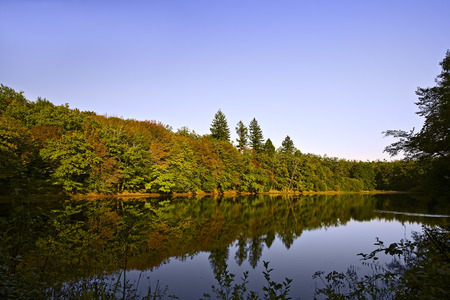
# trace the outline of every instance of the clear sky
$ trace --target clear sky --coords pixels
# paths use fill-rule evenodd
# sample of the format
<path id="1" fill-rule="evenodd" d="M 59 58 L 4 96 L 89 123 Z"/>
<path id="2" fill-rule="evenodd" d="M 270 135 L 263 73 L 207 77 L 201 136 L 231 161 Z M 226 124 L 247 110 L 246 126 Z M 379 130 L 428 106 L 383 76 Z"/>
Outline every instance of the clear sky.
<path id="1" fill-rule="evenodd" d="M 69 103 L 70 107 L 118 117 L 159 121 L 176 129 L 186 126 L 200 134 L 207 134 L 214 115 L 220 108 L 226 116 L 235 141 L 235 125 L 240 119 L 247 125 L 254 117 L 258 120 L 265 138 L 270 138 L 277 148 L 288 134 L 301 152 L 351 159 L 370 160 L 390 158 L 382 149 L 394 140 L 382 136 L 384 130 L 421 128 L 422 120 L 417 114 L 415 89 L 434 85 L 434 79 L 440 72 L 440 64 L 450 46 L 450 0 L 365 1 L 275 0 L 156 0 L 141 1 L 87 0 L 0 0 L 0 83 L 23 92 L 30 101 L 42 96 L 56 104 Z"/>

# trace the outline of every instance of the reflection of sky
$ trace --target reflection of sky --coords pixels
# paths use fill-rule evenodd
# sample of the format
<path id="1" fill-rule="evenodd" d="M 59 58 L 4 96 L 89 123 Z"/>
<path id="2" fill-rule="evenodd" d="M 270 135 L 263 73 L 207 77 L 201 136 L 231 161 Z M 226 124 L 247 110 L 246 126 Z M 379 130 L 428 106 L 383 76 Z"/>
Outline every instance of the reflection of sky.
<path id="1" fill-rule="evenodd" d="M 273 280 L 280 282 L 286 277 L 293 279 L 291 286 L 291 294 L 294 300 L 301 296 L 305 299 L 311 299 L 314 292 L 315 285 L 312 275 L 317 271 L 322 270 L 327 273 L 333 270 L 345 271 L 348 266 L 353 265 L 357 267 L 361 266 L 358 253 L 368 253 L 376 248 L 374 244 L 377 236 L 387 245 L 405 238 L 410 238 L 412 231 L 421 231 L 421 225 L 416 223 L 403 223 L 396 221 L 374 220 L 365 222 L 350 221 L 344 226 L 325 228 L 305 232 L 287 249 L 278 236 L 269 249 L 264 243 L 262 255 L 257 267 L 253 270 L 247 260 L 239 267 L 235 261 L 234 256 L 238 248 L 236 243 L 229 247 L 228 270 L 239 279 L 244 271 L 249 271 L 249 278 L 251 282 L 248 286 L 251 290 L 260 290 L 265 281 L 262 274 L 263 268 L 263 261 L 270 261 L 270 267 L 275 270 L 271 273 Z M 216 284 L 209 260 L 209 253 L 202 252 L 193 258 L 188 258 L 184 261 L 173 259 L 167 264 L 161 266 L 156 270 L 144 272 L 143 278 L 150 276 L 152 287 L 159 281 L 162 286 L 168 285 L 169 289 L 168 294 L 173 294 L 183 299 L 198 299 L 206 292 L 211 294 L 211 285 Z M 147 287 L 141 278 L 140 291 L 147 291 Z M 130 273 L 129 278 L 138 278 L 140 271 Z M 235 282 L 240 284 L 240 279 Z"/>
<path id="2" fill-rule="evenodd" d="M 152 272 L 150 271 L 143 272 L 142 279 L 150 276 L 150 280 L 152 291 L 155 287 L 158 280 L 160 285 L 163 289 L 167 284 L 168 288 L 168 295 L 174 294 L 181 299 L 198 299 L 203 296 L 203 292 L 209 292 L 212 284 L 215 284 L 214 276 L 208 260 L 209 253 L 201 252 L 192 259 L 188 258 L 184 261 L 173 259 L 168 263 L 159 267 Z M 146 295 L 148 290 L 147 282 L 141 279 L 141 283 L 138 288 L 142 295 Z M 137 279 L 141 273 L 141 271 L 133 271 L 133 274 L 129 278 Z"/>

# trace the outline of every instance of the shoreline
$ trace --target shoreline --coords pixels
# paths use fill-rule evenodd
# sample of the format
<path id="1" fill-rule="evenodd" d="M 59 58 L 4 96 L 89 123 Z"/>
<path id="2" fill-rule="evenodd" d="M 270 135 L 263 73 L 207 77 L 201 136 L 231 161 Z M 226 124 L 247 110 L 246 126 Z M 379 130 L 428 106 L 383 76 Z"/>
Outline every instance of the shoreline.
<path id="1" fill-rule="evenodd" d="M 404 191 L 360 191 L 356 192 L 348 191 L 277 191 L 260 192 L 256 193 L 232 191 L 226 191 L 224 192 L 193 192 L 177 193 L 175 192 L 166 194 L 152 193 L 124 193 L 107 195 L 109 194 L 94 194 L 96 193 L 82 194 L 68 195 L 68 198 L 76 200 L 80 199 L 91 199 L 114 198 L 169 198 L 186 197 L 190 198 L 210 196 L 217 197 L 226 197 L 249 196 L 257 196 L 261 195 L 278 196 L 280 195 L 289 196 L 329 195 L 336 195 L 359 194 L 364 194 L 368 195 L 373 194 L 412 194 L 412 192 Z"/>
<path id="2" fill-rule="evenodd" d="M 331 196 L 336 195 L 362 194 L 366 195 L 374 194 L 417 194 L 413 192 L 403 191 L 382 191 L 376 190 L 374 191 L 357 191 L 359 192 L 346 191 L 273 191 L 254 193 L 233 191 L 219 192 L 201 192 L 171 193 L 166 194 L 152 193 L 131 193 L 109 194 L 87 193 L 89 194 L 39 194 L 17 195 L 0 195 L 0 202 L 7 201 L 12 198 L 19 197 L 31 200 L 30 198 L 34 198 L 34 201 L 63 199 L 70 200 L 99 200 L 109 198 L 121 198 L 125 199 L 138 198 L 165 198 L 163 199 L 184 197 L 189 198 L 200 198 L 208 196 L 217 197 L 258 196 L 262 195 L 275 196 L 300 196 L 323 195 L 327 195 Z"/>

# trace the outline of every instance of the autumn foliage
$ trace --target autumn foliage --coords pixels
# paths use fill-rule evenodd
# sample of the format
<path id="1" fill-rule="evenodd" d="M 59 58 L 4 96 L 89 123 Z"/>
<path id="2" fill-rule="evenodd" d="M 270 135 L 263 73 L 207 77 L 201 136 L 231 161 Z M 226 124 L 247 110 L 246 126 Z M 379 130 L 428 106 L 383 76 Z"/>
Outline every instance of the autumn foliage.
<path id="1" fill-rule="evenodd" d="M 104 116 L 69 108 L 68 104 L 57 106 L 45 99 L 38 98 L 35 102 L 27 100 L 23 95 L 1 84 L 0 93 L 0 189 L 3 194 L 26 192 L 104 193 L 116 194 L 125 192 L 180 193 L 224 192 L 228 191 L 256 193 L 272 191 L 355 191 L 381 189 L 409 189 L 414 187 L 417 170 L 412 162 L 359 162 L 300 153 L 290 140 L 288 152 L 282 147 L 276 151 L 271 147 L 261 147 L 256 150 L 244 147 L 238 149 L 225 139 L 218 139 L 210 135 L 199 135 L 185 128 L 174 133 L 166 126 L 155 121 L 141 121 Z"/>

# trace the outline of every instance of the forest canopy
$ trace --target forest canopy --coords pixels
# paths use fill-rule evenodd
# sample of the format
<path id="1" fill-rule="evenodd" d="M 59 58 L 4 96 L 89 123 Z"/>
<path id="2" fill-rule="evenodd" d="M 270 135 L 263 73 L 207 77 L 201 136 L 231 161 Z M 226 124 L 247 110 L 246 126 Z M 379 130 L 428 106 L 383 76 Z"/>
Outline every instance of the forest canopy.
<path id="1" fill-rule="evenodd" d="M 248 126 L 239 121 L 236 128 L 238 134 L 237 147 L 230 142 L 230 131 L 224 114 L 220 109 L 211 123 L 211 134 L 200 135 L 184 127 L 173 133 L 169 127 L 155 121 L 141 121 L 99 115 L 93 112 L 72 109 L 67 105 L 56 105 L 45 99 L 39 98 L 34 102 L 25 98 L 22 93 L 1 84 L 0 93 L 0 185 L 2 194 L 19 193 L 62 192 L 71 194 L 82 193 L 106 193 L 113 194 L 126 192 L 181 193 L 224 192 L 229 191 L 251 193 L 275 191 L 342 191 L 383 190 L 409 190 L 417 185 L 417 180 L 420 170 L 414 161 L 388 161 L 361 162 L 301 153 L 288 135 L 279 149 L 275 149 L 270 139 L 264 140 L 262 131 L 255 117 Z"/>

